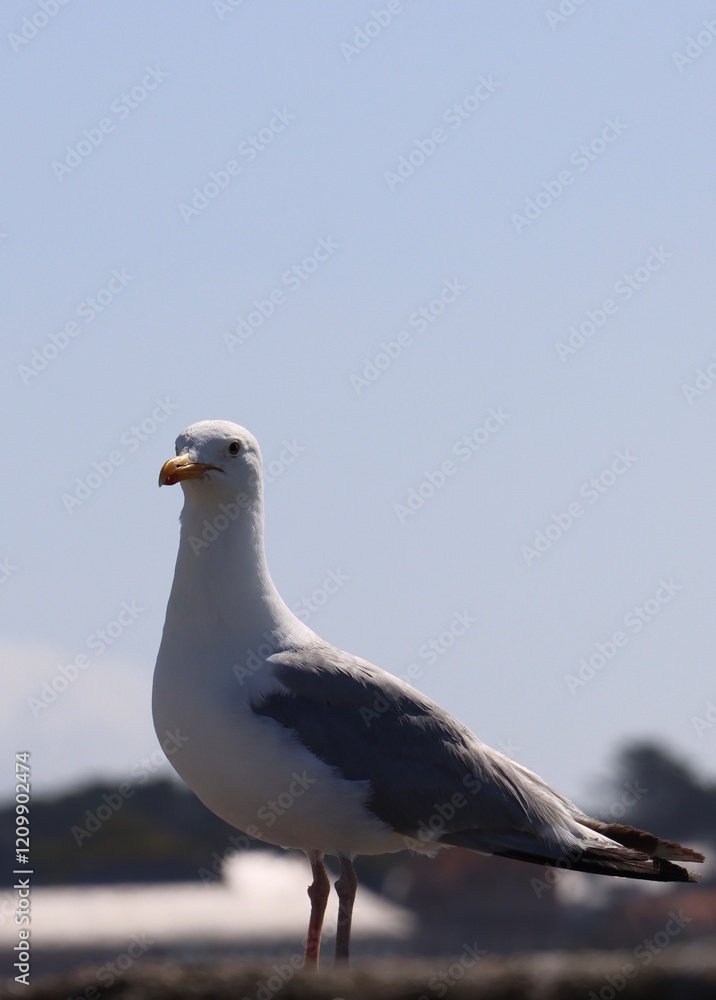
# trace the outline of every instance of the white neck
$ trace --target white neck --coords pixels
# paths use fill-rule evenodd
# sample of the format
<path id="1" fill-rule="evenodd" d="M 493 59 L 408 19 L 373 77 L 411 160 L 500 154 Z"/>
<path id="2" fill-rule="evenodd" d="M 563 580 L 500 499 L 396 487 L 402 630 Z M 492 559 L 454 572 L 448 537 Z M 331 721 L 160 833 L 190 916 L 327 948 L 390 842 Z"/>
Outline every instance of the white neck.
<path id="1" fill-rule="evenodd" d="M 167 614 L 167 626 L 196 638 L 219 625 L 231 634 L 262 636 L 266 631 L 285 638 L 300 623 L 283 602 L 270 576 L 265 558 L 263 532 L 263 491 L 242 506 L 216 495 L 207 503 L 206 489 L 199 494 L 203 502 L 197 502 L 197 492 L 188 489 L 182 511 L 180 544 Z"/>

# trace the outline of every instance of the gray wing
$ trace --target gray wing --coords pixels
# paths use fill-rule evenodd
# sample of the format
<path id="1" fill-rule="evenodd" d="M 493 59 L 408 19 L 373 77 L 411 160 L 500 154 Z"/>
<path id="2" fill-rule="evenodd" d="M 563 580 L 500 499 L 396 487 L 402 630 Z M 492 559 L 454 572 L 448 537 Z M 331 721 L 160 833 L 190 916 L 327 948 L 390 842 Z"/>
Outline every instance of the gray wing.
<path id="1" fill-rule="evenodd" d="M 534 845 L 535 838 L 559 841 L 558 828 L 571 840 L 574 807 L 531 772 L 481 743 L 468 729 L 420 692 L 370 664 L 326 644 L 272 654 L 265 665 L 283 689 L 264 696 L 252 709 L 256 714 L 270 718 L 292 731 L 307 748 L 349 780 L 369 782 L 371 791 L 367 804 L 374 814 L 401 834 L 418 840 L 462 844 L 469 830 L 469 846 L 489 852 L 501 847 Z"/>

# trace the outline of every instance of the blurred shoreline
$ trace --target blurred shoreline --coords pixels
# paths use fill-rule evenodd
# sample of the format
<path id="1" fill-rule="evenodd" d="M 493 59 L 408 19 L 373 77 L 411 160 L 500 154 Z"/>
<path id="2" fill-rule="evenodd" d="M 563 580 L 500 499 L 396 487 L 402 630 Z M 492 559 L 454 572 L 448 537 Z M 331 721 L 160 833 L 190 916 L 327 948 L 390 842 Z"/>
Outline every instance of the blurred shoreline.
<path id="1" fill-rule="evenodd" d="M 710 1000 L 716 993 L 716 941 L 676 945 L 641 968 L 630 951 L 546 952 L 508 956 L 479 955 L 464 948 L 463 953 L 438 959 L 358 960 L 349 970 L 333 969 L 328 947 L 324 968 L 317 976 L 302 971 L 295 960 L 286 957 L 261 961 L 244 961 L 223 957 L 208 961 L 186 963 L 153 959 L 137 964 L 116 980 L 98 985 L 94 965 L 83 965 L 58 975 L 35 978 L 28 988 L 6 981 L 0 984 L 0 997 L 24 997 L 28 1000 L 98 1000 L 106 995 L 121 1000 L 238 1000 L 269 1000 L 279 997 L 355 1000 L 368 997 L 383 1000 L 431 1000 L 447 996 L 459 1000 L 480 996 L 480 1000 L 559 1000 L 579 996 L 594 1000 L 612 1000 L 618 995 L 655 1000 Z"/>

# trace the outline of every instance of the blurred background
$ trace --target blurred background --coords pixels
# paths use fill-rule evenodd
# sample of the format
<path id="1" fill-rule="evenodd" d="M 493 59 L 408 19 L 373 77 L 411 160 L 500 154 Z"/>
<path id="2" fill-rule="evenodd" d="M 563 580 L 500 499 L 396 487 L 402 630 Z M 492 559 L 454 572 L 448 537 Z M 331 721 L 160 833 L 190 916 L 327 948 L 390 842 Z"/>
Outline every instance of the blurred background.
<path id="1" fill-rule="evenodd" d="M 10 847 L 15 751 L 31 753 L 36 967 L 51 970 L 79 954 L 110 955 L 282 954 L 300 945 L 305 915 L 306 863 L 253 845 L 214 818 L 174 780 L 151 727 L 149 690 L 178 541 L 179 490 L 157 490 L 157 475 L 182 427 L 208 417 L 245 424 L 261 441 L 267 475 L 267 549 L 274 580 L 291 608 L 328 640 L 403 677 L 585 808 L 704 848 L 714 841 L 716 717 L 713 439 L 716 402 L 714 139 L 711 123 L 716 60 L 716 18 L 709 4 L 558 0 L 518 5 L 418 0 L 297 4 L 218 0 L 190 4 L 25 0 L 2 9 L 5 156 L 0 163 L 5 488 L 0 556 L 4 693 L 0 714 L 7 747 L 0 785 Z M 355 937 L 364 954 L 459 954 L 469 944 L 492 951 L 594 945 L 635 949 L 652 933 L 676 947 L 714 935 L 713 888 L 651 890 L 455 853 L 430 862 L 402 855 L 362 862 L 364 902 Z M 0 934 L 13 941 L 13 874 L 3 872 Z M 89 893 L 106 918 L 82 922 Z"/>

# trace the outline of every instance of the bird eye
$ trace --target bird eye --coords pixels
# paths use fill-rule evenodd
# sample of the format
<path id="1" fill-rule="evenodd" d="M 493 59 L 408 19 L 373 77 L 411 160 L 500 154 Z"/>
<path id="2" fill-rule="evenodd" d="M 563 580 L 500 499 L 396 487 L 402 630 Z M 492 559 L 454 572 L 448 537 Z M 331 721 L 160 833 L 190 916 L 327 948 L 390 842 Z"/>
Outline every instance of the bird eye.
<path id="1" fill-rule="evenodd" d="M 229 446 L 228 450 L 230 455 L 237 455 L 240 450 L 240 442 L 234 440 Z"/>

